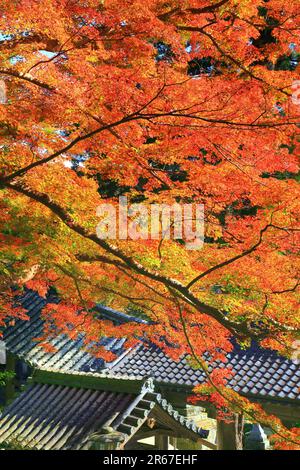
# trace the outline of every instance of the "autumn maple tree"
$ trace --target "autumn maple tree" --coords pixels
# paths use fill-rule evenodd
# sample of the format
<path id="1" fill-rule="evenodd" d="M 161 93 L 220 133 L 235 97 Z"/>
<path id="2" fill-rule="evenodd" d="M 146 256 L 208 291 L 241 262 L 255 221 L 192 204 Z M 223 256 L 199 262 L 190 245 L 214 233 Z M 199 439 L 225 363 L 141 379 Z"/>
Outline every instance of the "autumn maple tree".
<path id="1" fill-rule="evenodd" d="M 0 321 L 3 325 L 7 316 L 27 316 L 14 300 L 26 286 L 45 296 L 51 287 L 60 295 L 61 303 L 47 305 L 43 313 L 47 321 L 44 340 L 51 338 L 53 321 L 59 330 L 73 337 L 82 331 L 88 344 L 103 335 L 128 337 L 128 346 L 143 336 L 161 347 L 174 358 L 189 354 L 197 367 L 208 368 L 201 360 L 205 351 L 210 353 L 211 362 L 220 359 L 232 348 L 232 336 L 245 346 L 252 340 L 290 357 L 299 329 L 299 105 L 292 98 L 292 86 L 298 75 L 300 17 L 298 1 L 268 0 L 186 0 L 182 1 L 140 0 L 0 0 L 0 73 L 2 96 L 0 107 L 0 209 L 1 219 L 0 242 Z M 186 240 L 104 240 L 97 237 L 97 208 L 102 202 L 118 205 L 118 195 L 126 195 L 129 202 L 158 203 L 184 203 L 205 204 L 205 242 L 202 250 L 187 250 Z M 218 396 L 220 404 L 271 426 L 279 436 L 281 446 L 297 446 L 297 436 L 250 402 L 227 389 L 225 369 L 208 376 L 207 392 Z M 127 324 L 117 328 L 95 316 L 93 306 L 99 302 L 124 311 L 131 309 L 151 320 L 149 325 Z M 94 354 L 107 355 L 105 351 L 98 349 Z"/>

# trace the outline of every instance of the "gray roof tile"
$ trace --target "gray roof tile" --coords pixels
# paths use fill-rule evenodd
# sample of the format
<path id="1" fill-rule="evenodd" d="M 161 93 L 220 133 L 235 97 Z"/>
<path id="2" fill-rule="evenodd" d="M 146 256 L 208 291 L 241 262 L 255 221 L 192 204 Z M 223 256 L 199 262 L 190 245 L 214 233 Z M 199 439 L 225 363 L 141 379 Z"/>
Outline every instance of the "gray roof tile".
<path id="1" fill-rule="evenodd" d="M 105 374 L 111 377 L 121 376 L 138 377 L 146 377 L 151 376 L 159 382 L 192 386 L 205 381 L 205 376 L 201 370 L 193 370 L 183 357 L 180 362 L 176 362 L 169 358 L 156 346 L 152 345 L 141 344 L 127 351 L 124 346 L 125 339 L 103 338 L 100 343 L 117 354 L 117 360 L 107 364 L 100 360 L 93 357 L 86 351 L 79 349 L 84 344 L 82 335 L 75 341 L 61 335 L 52 340 L 52 344 L 57 348 L 57 352 L 50 354 L 32 340 L 42 333 L 43 323 L 40 317 L 40 311 L 46 303 L 46 299 L 41 299 L 37 294 L 31 291 L 27 291 L 22 300 L 23 306 L 28 309 L 29 321 L 17 320 L 14 326 L 8 326 L 4 331 L 4 339 L 6 343 L 7 349 L 30 361 L 35 360 L 39 368 L 57 370 L 65 372 Z M 250 349 L 244 350 L 235 345 L 234 350 L 228 354 L 228 366 L 232 367 L 233 376 L 227 383 L 237 391 L 248 394 L 300 400 L 300 369 L 298 365 L 270 350 L 264 350 L 253 344 Z M 105 317 L 118 323 L 126 321 L 133 321 L 135 317 L 130 317 L 110 309 L 98 307 L 99 312 Z M 50 295 L 47 301 L 57 302 L 56 298 Z"/>
<path id="2" fill-rule="evenodd" d="M 105 391 L 81 389 L 64 386 L 33 384 L 16 398 L 4 411 L 0 417 L 0 445 L 18 441 L 23 447 L 48 450 L 80 449 L 88 445 L 89 437 L 96 432 L 100 433 L 104 425 L 109 425 L 113 430 L 121 432 L 124 436 L 124 442 L 128 441 L 146 421 L 147 417 L 155 407 L 159 407 L 169 414 L 172 419 L 182 422 L 183 432 L 191 431 L 195 440 L 208 437 L 209 431 L 199 428 L 194 422 L 183 419 L 161 395 L 154 392 L 153 383 L 145 383 L 137 395 Z M 137 410 L 141 411 L 141 418 L 136 418 Z"/>

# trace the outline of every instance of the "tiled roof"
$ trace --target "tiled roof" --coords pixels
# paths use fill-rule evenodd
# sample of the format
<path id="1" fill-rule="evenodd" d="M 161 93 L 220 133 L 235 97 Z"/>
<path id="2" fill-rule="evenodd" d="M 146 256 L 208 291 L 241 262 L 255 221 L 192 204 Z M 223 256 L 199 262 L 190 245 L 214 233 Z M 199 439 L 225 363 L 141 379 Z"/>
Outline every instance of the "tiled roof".
<path id="1" fill-rule="evenodd" d="M 228 385 L 238 392 L 247 395 L 259 396 L 263 398 L 300 400 L 300 369 L 298 365 L 270 350 L 265 350 L 253 345 L 250 349 L 243 350 L 236 345 L 232 352 L 227 355 L 226 367 L 232 367 L 233 377 L 229 380 Z M 136 350 L 131 352 L 117 363 L 109 373 L 133 376 L 150 376 L 159 382 L 167 382 L 174 385 L 185 385 L 192 386 L 205 380 L 205 376 L 201 370 L 195 370 L 184 360 L 177 363 L 170 359 L 156 346 L 148 347 L 142 344 Z"/>
<path id="2" fill-rule="evenodd" d="M 55 347 L 56 352 L 49 354 L 34 340 L 42 335 L 44 322 L 41 318 L 41 309 L 48 303 L 52 303 L 57 302 L 57 297 L 50 294 L 47 299 L 42 298 L 33 291 L 27 291 L 21 300 L 22 305 L 27 311 L 30 321 L 16 320 L 15 324 L 4 329 L 3 334 L 3 339 L 8 350 L 29 362 L 36 367 L 43 368 L 54 368 L 61 370 L 95 372 L 101 370 L 105 365 L 103 359 L 98 359 L 92 356 L 85 350 L 81 349 L 83 345 L 84 339 L 82 335 L 78 335 L 77 341 L 71 340 L 65 335 L 60 335 L 54 340 L 49 342 Z M 121 358 L 126 351 L 123 347 L 126 339 L 104 338 L 98 343 Z M 114 313 L 118 322 L 125 319 L 130 322 L 131 318 L 125 315 L 105 307 L 98 310 L 104 317 L 110 319 Z"/>
<path id="3" fill-rule="evenodd" d="M 16 398 L 12 404 L 8 406 L 0 417 L 0 448 L 10 443 L 15 445 L 21 443 L 23 447 L 48 450 L 80 449 L 89 447 L 90 439 L 97 431 L 100 435 L 103 429 L 121 433 L 123 437 L 123 444 L 129 441 L 155 411 L 159 413 L 166 413 L 183 436 L 187 436 L 193 440 L 204 439 L 208 437 L 209 432 L 200 428 L 192 421 L 180 415 L 161 395 L 154 392 L 153 384 L 145 383 L 138 396 L 128 394 L 44 384 L 34 384 Z"/>
<path id="4" fill-rule="evenodd" d="M 125 377 L 141 379 L 151 376 L 158 382 L 175 388 L 179 386 L 192 386 L 202 382 L 205 378 L 202 371 L 193 369 L 184 358 L 179 362 L 175 362 L 164 354 L 158 347 L 144 344 L 139 344 L 136 348 L 124 349 L 124 339 L 103 338 L 100 343 L 117 355 L 117 359 L 109 364 L 105 364 L 103 360 L 94 358 L 87 352 L 80 349 L 83 343 L 83 336 L 74 341 L 64 336 L 60 336 L 52 342 L 58 351 L 51 354 L 47 352 L 32 340 L 42 334 L 43 322 L 40 317 L 41 308 L 48 302 L 54 302 L 55 298 L 42 299 L 32 291 L 28 291 L 23 298 L 23 305 L 28 311 L 30 322 L 18 320 L 14 326 L 9 326 L 4 332 L 4 339 L 8 350 L 16 354 L 40 369 L 72 373 L 92 373 L 96 376 L 115 377 Z M 243 394 L 260 398 L 295 400 L 300 400 L 300 366 L 272 351 L 253 346 L 248 349 L 242 350 L 239 346 L 235 346 L 233 351 L 227 357 L 228 361 L 227 366 L 232 367 L 234 375 L 229 382 L 229 386 Z M 104 307 L 99 309 L 104 317 L 118 322 L 131 321 L 136 319 Z"/>

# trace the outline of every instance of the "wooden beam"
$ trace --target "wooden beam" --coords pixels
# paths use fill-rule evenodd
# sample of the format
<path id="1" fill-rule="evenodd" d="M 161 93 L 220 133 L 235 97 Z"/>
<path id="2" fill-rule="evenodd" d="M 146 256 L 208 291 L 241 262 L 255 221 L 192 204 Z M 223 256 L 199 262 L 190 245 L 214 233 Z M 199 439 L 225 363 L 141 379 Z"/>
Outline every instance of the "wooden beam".
<path id="1" fill-rule="evenodd" d="M 229 423 L 222 421 L 217 420 L 217 449 L 220 450 L 237 450 L 236 435 L 235 422 Z"/>
<path id="2" fill-rule="evenodd" d="M 125 450 L 148 450 L 152 451 L 155 449 L 154 446 L 146 443 L 142 443 L 138 442 L 134 439 L 135 440 L 131 439 L 125 446 Z"/>

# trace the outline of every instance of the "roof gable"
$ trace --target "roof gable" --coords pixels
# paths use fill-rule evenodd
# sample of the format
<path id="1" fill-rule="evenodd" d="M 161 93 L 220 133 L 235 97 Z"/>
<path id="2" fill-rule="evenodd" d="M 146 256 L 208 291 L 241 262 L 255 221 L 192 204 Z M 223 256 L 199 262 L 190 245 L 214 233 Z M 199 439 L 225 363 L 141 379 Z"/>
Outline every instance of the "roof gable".
<path id="1" fill-rule="evenodd" d="M 95 433 L 116 432 L 121 434 L 123 447 L 131 439 L 146 422 L 150 415 L 163 420 L 164 425 L 169 424 L 170 429 L 177 430 L 178 434 L 193 440 L 202 442 L 209 447 L 216 447 L 204 439 L 208 437 L 209 431 L 200 428 L 192 421 L 180 415 L 160 394 L 156 393 L 152 381 L 147 379 L 137 395 L 114 392 L 44 384 L 34 384 L 16 398 L 14 402 L 8 406 L 0 417 L 0 449 L 5 444 L 20 442 L 25 447 L 40 450 L 62 450 L 71 449 L 76 450 L 89 448 L 92 439 Z"/>

